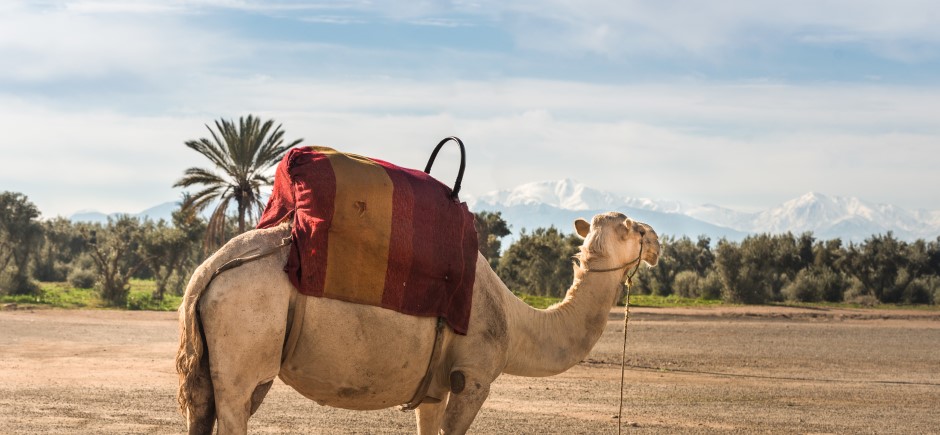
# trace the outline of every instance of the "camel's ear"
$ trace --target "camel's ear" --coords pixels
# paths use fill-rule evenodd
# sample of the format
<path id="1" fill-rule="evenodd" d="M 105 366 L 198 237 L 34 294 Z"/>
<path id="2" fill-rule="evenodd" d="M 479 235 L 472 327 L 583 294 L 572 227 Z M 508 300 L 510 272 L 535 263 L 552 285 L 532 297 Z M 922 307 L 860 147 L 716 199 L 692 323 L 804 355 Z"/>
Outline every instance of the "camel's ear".
<path id="1" fill-rule="evenodd" d="M 627 218 L 623 223 L 624 224 L 616 226 L 616 231 L 622 240 L 626 239 L 629 234 L 630 230 L 634 223 L 631 219 Z"/>
<path id="2" fill-rule="evenodd" d="M 590 230 L 590 224 L 584 219 L 579 218 L 575 220 L 574 224 L 577 234 L 583 238 L 586 238 Z"/>

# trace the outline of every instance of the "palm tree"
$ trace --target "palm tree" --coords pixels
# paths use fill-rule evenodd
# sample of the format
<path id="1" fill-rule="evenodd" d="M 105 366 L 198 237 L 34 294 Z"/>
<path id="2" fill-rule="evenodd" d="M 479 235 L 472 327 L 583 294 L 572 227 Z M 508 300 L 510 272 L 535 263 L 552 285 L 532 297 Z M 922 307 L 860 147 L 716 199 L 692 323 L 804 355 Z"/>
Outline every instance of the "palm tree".
<path id="1" fill-rule="evenodd" d="M 238 212 L 238 232 L 246 231 L 246 223 L 256 221 L 265 206 L 261 199 L 260 188 L 273 184 L 273 177 L 263 173 L 278 163 L 289 149 L 300 143 L 302 139 L 295 140 L 286 145 L 283 144 L 283 131 L 280 124 L 272 130 L 274 120 L 267 120 L 262 124 L 259 118 L 248 114 L 247 118 L 240 118 L 237 126 L 230 120 L 221 119 L 215 122 L 216 131 L 206 125 L 212 136 L 212 140 L 205 138 L 188 141 L 184 144 L 209 159 L 222 174 L 210 169 L 193 167 L 186 170 L 183 177 L 175 183 L 173 187 L 206 186 L 203 190 L 186 197 L 181 208 L 198 214 L 215 201 L 216 206 L 209 220 L 206 235 L 207 250 L 211 244 L 223 242 L 228 208 L 234 203 Z"/>

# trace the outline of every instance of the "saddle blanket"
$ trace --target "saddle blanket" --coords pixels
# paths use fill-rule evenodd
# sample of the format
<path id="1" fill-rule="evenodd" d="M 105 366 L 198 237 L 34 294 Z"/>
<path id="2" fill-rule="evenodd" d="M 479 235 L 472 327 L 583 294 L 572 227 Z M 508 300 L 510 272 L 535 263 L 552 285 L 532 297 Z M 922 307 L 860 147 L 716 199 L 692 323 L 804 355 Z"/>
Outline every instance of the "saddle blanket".
<path id="1" fill-rule="evenodd" d="M 388 308 L 409 315 L 442 317 L 457 334 L 466 334 L 469 321 L 478 248 L 473 214 L 451 194 L 451 189 L 422 171 L 404 168 L 379 160 L 341 152 L 325 147 L 303 147 L 291 149 L 277 167 L 272 194 L 257 227 L 268 228 L 292 219 L 292 242 L 285 270 L 299 293 Z"/>

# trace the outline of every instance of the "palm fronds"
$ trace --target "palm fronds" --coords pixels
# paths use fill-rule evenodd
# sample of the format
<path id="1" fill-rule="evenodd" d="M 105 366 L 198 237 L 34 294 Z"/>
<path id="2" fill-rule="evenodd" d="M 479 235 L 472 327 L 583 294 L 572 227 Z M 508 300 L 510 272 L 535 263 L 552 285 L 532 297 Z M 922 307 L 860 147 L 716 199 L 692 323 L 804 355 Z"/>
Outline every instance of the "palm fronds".
<path id="1" fill-rule="evenodd" d="M 221 119 L 214 122 L 215 129 L 206 124 L 212 138 L 185 141 L 185 145 L 206 157 L 214 165 L 213 169 L 194 167 L 184 170 L 184 176 L 175 182 L 174 187 L 205 186 L 202 190 L 188 197 L 183 204 L 183 209 L 196 213 L 203 212 L 211 203 L 216 205 L 210 217 L 206 234 L 206 249 L 211 250 L 225 241 L 225 229 L 229 208 L 233 206 L 237 209 L 238 232 L 244 232 L 249 225 L 257 221 L 265 205 L 261 199 L 260 188 L 273 184 L 273 177 L 265 173 L 281 160 L 288 150 L 302 142 L 300 138 L 285 144 L 283 137 L 285 133 L 280 124 L 274 127 L 274 120 L 263 121 L 252 115 L 240 118 L 237 125 L 232 120 Z"/>

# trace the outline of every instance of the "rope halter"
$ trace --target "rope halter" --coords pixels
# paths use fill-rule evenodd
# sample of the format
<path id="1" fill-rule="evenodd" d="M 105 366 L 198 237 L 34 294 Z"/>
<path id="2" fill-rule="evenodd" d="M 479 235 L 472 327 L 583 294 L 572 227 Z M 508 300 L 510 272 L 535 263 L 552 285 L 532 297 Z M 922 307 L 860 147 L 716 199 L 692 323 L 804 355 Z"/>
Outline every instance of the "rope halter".
<path id="1" fill-rule="evenodd" d="M 626 263 L 620 266 L 610 268 L 594 269 L 586 266 L 584 269 L 586 273 L 599 273 L 623 270 L 628 268 L 635 263 L 633 270 L 624 274 L 625 279 L 625 283 L 628 288 L 633 286 L 633 279 L 639 269 L 642 259 L 644 244 L 641 238 L 640 243 L 639 255 L 633 260 Z"/>

